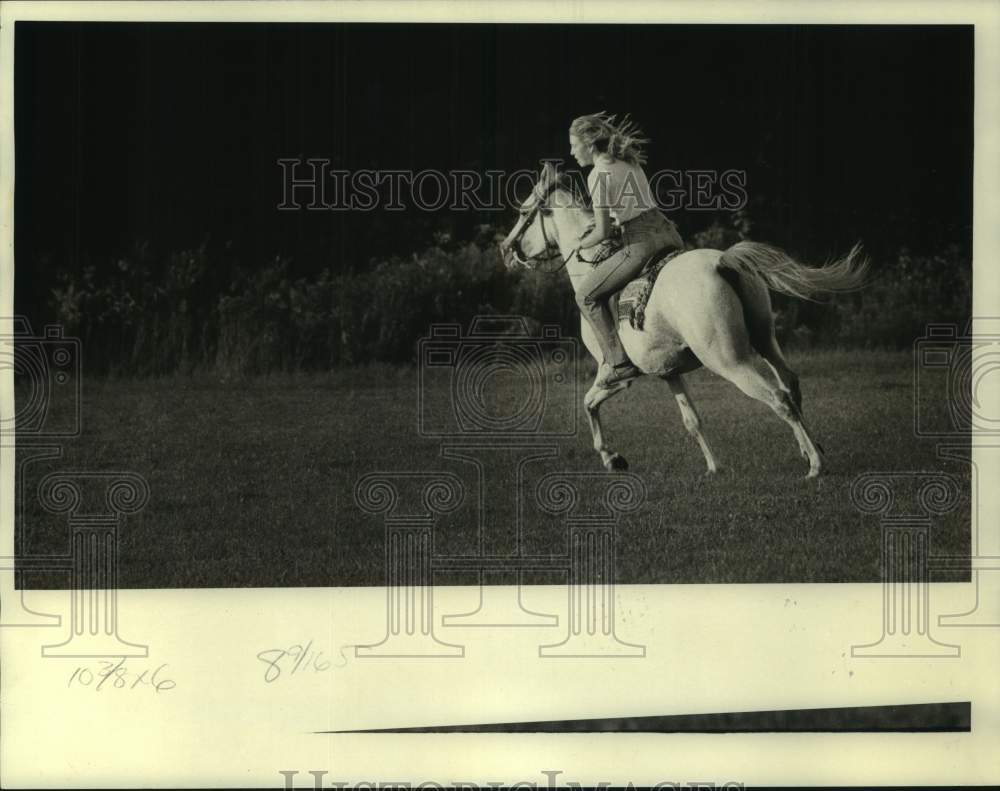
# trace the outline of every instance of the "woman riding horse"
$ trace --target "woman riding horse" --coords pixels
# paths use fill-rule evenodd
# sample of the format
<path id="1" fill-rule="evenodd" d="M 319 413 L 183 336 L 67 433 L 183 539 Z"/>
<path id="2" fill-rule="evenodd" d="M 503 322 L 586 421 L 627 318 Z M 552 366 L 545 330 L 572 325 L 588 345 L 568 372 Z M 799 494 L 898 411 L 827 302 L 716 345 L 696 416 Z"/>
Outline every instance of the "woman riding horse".
<path id="1" fill-rule="evenodd" d="M 571 124 L 569 138 L 572 154 L 580 166 L 594 166 L 588 178 L 595 223 L 581 238 L 576 254 L 582 261 L 593 262 L 593 268 L 576 288 L 577 305 L 596 333 L 604 359 L 597 381 L 597 386 L 610 387 L 643 374 L 628 357 L 618 335 L 616 318 L 609 309 L 609 299 L 639 275 L 650 256 L 663 249 L 683 249 L 683 243 L 675 224 L 664 216 L 657 207 L 642 166 L 645 162 L 643 147 L 648 142 L 626 117 L 619 125 L 614 117 L 601 112 L 576 118 Z M 616 227 L 621 233 L 620 247 L 614 235 Z"/>
<path id="2" fill-rule="evenodd" d="M 776 337 L 769 290 L 797 298 L 812 299 L 818 294 L 854 291 L 866 285 L 868 264 L 858 245 L 846 256 L 821 267 L 804 266 L 777 247 L 743 240 L 724 251 L 702 248 L 680 253 L 658 274 L 647 301 L 642 328 L 622 323 L 620 344 L 642 372 L 665 379 L 675 396 L 687 430 L 699 442 L 710 474 L 719 467 L 701 431 L 701 423 L 683 383 L 683 374 L 703 366 L 735 384 L 746 394 L 765 403 L 792 428 L 801 453 L 809 462 L 808 478 L 818 475 L 822 466 L 821 451 L 804 424 L 798 375 L 787 364 Z M 551 162 L 546 162 L 531 195 L 520 205 L 518 221 L 499 246 L 503 261 L 509 267 L 520 265 L 533 268 L 559 257 L 582 307 L 595 292 L 591 279 L 602 274 L 608 261 L 595 268 L 579 252 L 580 241 L 589 242 L 595 222 L 594 214 L 573 191 L 571 181 L 560 176 Z M 630 388 L 633 378 L 608 386 L 597 380 L 583 399 L 595 447 L 607 469 L 627 469 L 626 459 L 605 444 L 599 413 L 602 402 Z M 596 361 L 610 358 L 589 321 L 581 319 L 583 343 Z M 763 358 L 774 377 L 768 377 L 757 363 Z M 654 240 L 660 234 L 646 231 Z M 638 219 L 626 224 L 627 231 Z"/>

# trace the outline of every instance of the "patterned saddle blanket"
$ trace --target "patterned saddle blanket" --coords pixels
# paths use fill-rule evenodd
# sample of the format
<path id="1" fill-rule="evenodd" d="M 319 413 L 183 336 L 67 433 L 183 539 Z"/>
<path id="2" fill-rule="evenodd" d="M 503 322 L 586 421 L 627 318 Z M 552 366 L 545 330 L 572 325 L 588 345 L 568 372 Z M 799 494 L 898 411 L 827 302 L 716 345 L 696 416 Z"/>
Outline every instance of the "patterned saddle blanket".
<path id="1" fill-rule="evenodd" d="M 675 249 L 654 254 L 640 275 L 629 283 L 617 296 L 617 309 L 612 306 L 613 314 L 617 315 L 619 325 L 626 321 L 634 329 L 640 331 L 644 329 L 645 310 L 654 285 L 658 275 L 665 265 L 684 250 Z"/>

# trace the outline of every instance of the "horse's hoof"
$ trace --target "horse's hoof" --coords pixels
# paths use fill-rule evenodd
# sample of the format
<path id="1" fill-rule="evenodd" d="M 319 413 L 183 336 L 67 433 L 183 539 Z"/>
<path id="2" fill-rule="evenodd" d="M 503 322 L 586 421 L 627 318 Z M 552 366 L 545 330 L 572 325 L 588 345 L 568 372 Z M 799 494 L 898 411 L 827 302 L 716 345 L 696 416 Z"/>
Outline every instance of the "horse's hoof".
<path id="1" fill-rule="evenodd" d="M 713 478 L 717 476 L 721 472 L 723 468 L 719 467 L 711 468 L 705 471 L 705 478 Z"/>
<path id="2" fill-rule="evenodd" d="M 627 460 L 617 452 L 608 459 L 605 465 L 608 470 L 614 470 L 623 471 L 627 470 L 629 466 Z"/>
<path id="3" fill-rule="evenodd" d="M 804 478 L 807 480 L 818 478 L 820 474 L 820 470 L 816 469 L 811 469 Z"/>

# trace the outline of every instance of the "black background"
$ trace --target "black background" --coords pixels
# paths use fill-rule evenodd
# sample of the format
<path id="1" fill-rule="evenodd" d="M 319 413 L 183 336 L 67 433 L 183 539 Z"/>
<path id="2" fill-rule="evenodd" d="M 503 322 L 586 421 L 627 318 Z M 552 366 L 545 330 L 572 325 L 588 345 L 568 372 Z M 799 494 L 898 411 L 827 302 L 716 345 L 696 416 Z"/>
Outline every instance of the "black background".
<path id="1" fill-rule="evenodd" d="M 16 245 L 19 313 L 41 308 L 53 270 L 105 262 L 140 242 L 166 252 L 198 245 L 227 246 L 249 264 L 286 253 L 300 270 L 363 268 L 373 256 L 408 252 L 427 243 L 435 227 L 508 222 L 509 214 L 276 211 L 283 189 L 278 157 L 329 157 L 336 168 L 534 169 L 542 157 L 569 157 L 566 129 L 574 116 L 599 110 L 631 114 L 651 139 L 648 169 L 745 169 L 755 237 L 808 256 L 824 256 L 861 239 L 876 256 L 906 247 L 928 250 L 971 241 L 973 125 L 973 39 L 971 26 L 383 25 L 18 23 L 16 30 Z M 686 237 L 711 221 L 703 211 L 673 213 Z"/>

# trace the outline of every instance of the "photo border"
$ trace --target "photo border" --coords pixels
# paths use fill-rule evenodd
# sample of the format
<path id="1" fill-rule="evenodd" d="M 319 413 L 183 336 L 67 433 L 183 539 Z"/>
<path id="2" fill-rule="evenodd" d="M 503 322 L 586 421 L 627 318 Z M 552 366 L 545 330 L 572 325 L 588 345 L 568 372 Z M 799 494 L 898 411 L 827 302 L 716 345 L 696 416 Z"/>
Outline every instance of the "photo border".
<path id="1" fill-rule="evenodd" d="M 541 661 L 531 651 L 533 637 L 469 634 L 464 658 L 362 663 L 344 649 L 384 633 L 386 588 L 151 590 L 118 591 L 122 637 L 149 645 L 151 669 L 167 664 L 173 689 L 142 688 L 143 696 L 69 686 L 73 661 L 39 657 L 40 629 L 0 629 L 1 761 L 4 787 L 200 787 L 213 786 L 274 787 L 282 782 L 281 772 L 327 772 L 324 782 L 546 783 L 546 772 L 561 771 L 558 781 L 645 785 L 674 782 L 736 782 L 751 785 L 971 785 L 1000 782 L 1000 708 L 995 677 L 1000 658 L 1000 629 L 947 629 L 948 642 L 961 642 L 961 656 L 925 659 L 851 656 L 852 646 L 878 639 L 883 591 L 880 584 L 617 586 L 621 638 L 646 645 L 646 659 L 609 662 L 578 658 L 557 663 Z M 672 2 L 477 3 L 449 2 L 2 3 L 0 18 L 0 316 L 13 316 L 13 45 L 16 20 L 84 21 L 485 22 L 836 24 L 975 24 L 974 316 L 992 316 L 1000 302 L 1000 281 L 991 262 L 1000 248 L 997 175 L 1000 171 L 1000 4 L 956 1 L 943 8 L 929 2 Z M 973 701 L 972 733 L 816 734 L 316 734 L 322 730 L 491 722 L 958 701 Z M 330 667 L 268 684 L 258 653 L 310 640 L 322 647 Z M 0 503 L 4 540 L 14 535 L 14 457 L 13 439 L 0 447 Z M 972 583 L 934 583 L 934 615 L 967 611 L 975 592 Z M 437 588 L 434 593 L 444 612 L 461 612 L 477 589 Z M 998 495 L 985 489 L 972 506 L 986 527 L 998 525 Z M 40 614 L 64 610 L 60 591 L 30 591 L 25 597 Z M 566 592 L 560 587 L 531 590 L 532 609 L 558 608 Z M 990 453 L 973 453 L 980 480 L 997 480 L 1000 466 Z M 13 415 L 13 374 L 0 379 L 2 415 Z M 979 593 L 1000 598 L 1000 585 L 989 579 Z M 995 386 L 982 394 L 995 407 L 1000 397 Z"/>

